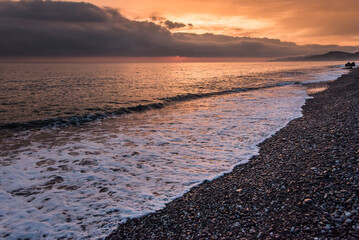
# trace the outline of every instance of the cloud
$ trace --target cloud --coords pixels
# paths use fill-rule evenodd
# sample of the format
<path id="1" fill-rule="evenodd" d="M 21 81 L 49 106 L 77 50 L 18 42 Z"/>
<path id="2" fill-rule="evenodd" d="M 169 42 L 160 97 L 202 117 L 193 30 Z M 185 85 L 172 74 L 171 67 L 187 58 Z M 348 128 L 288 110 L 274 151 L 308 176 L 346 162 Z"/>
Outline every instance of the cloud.
<path id="1" fill-rule="evenodd" d="M 169 20 L 167 20 L 164 22 L 165 26 L 169 29 L 172 29 L 181 28 L 186 26 L 186 24 L 178 22 L 173 22 Z"/>
<path id="2" fill-rule="evenodd" d="M 102 22 L 108 20 L 108 13 L 96 6 L 88 3 L 57 2 L 43 1 L 23 1 L 17 2 L 5 1 L 0 4 L 0 15 L 3 17 L 8 17 L 22 19 L 38 20 L 51 21 L 58 21 L 79 22 L 83 21 L 90 22 Z"/>
<path id="3" fill-rule="evenodd" d="M 172 33 L 165 27 L 151 22 L 130 20 L 121 15 L 117 10 L 110 8 L 100 8 L 90 3 L 46 1 L 0 1 L 0 56 L 177 56 L 175 55 L 194 57 L 280 57 L 307 54 L 321 53 L 332 50 L 338 50 L 357 51 L 355 47 L 348 47 L 311 45 L 299 46 L 293 43 L 283 42 L 279 40 L 262 38 L 239 38 L 222 35 L 206 34 Z M 169 22 L 175 26 L 182 26 L 182 23 Z"/>
<path id="4" fill-rule="evenodd" d="M 148 16 L 149 12 L 156 11 L 159 15 L 180 19 L 184 17 L 196 25 L 196 27 L 206 27 L 206 30 L 219 25 L 233 28 L 238 27 L 244 28 L 248 31 L 257 30 L 255 36 L 277 38 L 288 41 L 293 41 L 299 43 L 318 43 L 320 44 L 359 45 L 359 13 L 358 0 L 269 0 L 195 0 L 167 0 L 165 5 L 163 1 L 151 0 L 138 0 L 134 1 L 122 0 L 106 1 L 106 3 L 115 6 L 125 6 L 130 11 L 142 16 Z M 248 22 L 253 21 L 258 23 L 258 25 L 254 24 L 252 29 Z M 89 0 L 100 4 L 105 0 Z M 215 28 L 211 33 L 223 33 L 223 31 L 219 31 Z M 237 36 L 235 32 L 228 31 L 226 34 Z M 238 18 L 246 19 L 245 23 L 241 22 Z"/>
<path id="5" fill-rule="evenodd" d="M 158 16 L 156 13 L 152 13 L 150 17 L 152 21 L 158 21 L 162 22 L 168 20 L 166 18 Z"/>
<path id="6" fill-rule="evenodd" d="M 162 54 L 168 50 L 166 44 L 171 43 L 172 39 L 171 33 L 166 29 L 153 23 L 132 21 L 125 18 L 112 8 L 101 9 L 91 4 L 66 2 L 34 1 L 22 1 L 18 2 L 4 1 L 0 3 L 0 55 L 5 56 L 113 56 L 121 55 L 122 56 L 136 56 Z M 39 13 L 34 9 L 42 9 Z"/>
<path id="7" fill-rule="evenodd" d="M 174 22 L 163 17 L 159 16 L 155 13 L 153 13 L 150 15 L 150 19 L 155 22 L 171 30 L 172 29 L 182 28 L 188 26 L 190 28 L 194 27 L 193 26 L 190 22 L 190 24 L 187 24 L 179 22 Z"/>
<path id="8" fill-rule="evenodd" d="M 290 56 L 314 54 L 323 53 L 334 50 L 351 51 L 356 51 L 358 47 L 340 47 L 336 45 L 303 45 L 301 46 L 294 43 L 287 42 L 283 42 L 277 39 L 240 37 L 234 37 L 222 35 L 207 34 L 197 35 L 199 34 L 175 33 L 174 37 L 177 41 L 179 47 L 182 51 L 181 55 L 185 56 L 189 56 L 202 57 L 200 56 L 211 57 L 215 56 L 224 57 L 265 57 L 267 58 L 283 56 Z"/>

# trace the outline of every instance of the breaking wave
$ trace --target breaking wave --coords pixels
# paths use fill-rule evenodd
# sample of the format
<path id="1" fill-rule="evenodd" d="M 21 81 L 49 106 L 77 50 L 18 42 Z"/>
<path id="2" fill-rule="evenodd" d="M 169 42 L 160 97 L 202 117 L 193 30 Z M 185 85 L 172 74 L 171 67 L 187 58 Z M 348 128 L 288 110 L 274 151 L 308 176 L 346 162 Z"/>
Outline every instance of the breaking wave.
<path id="1" fill-rule="evenodd" d="M 301 82 L 296 81 L 294 82 L 284 82 L 278 83 L 271 85 L 267 85 L 258 87 L 242 88 L 233 88 L 233 89 L 216 92 L 193 94 L 192 93 L 159 99 L 160 101 L 156 103 L 144 104 L 146 105 L 140 104 L 135 106 L 118 108 L 111 111 L 98 109 L 97 108 L 98 112 L 93 113 L 89 113 L 82 115 L 77 115 L 65 117 L 61 117 L 45 119 L 23 122 L 14 122 L 0 125 L 0 129 L 28 129 L 41 128 L 64 127 L 71 125 L 78 126 L 82 124 L 104 119 L 110 117 L 114 117 L 120 115 L 146 111 L 153 109 L 159 109 L 164 107 L 164 106 L 178 102 L 223 95 L 234 93 L 250 91 L 268 88 L 285 86 L 290 85 L 297 84 L 301 84 Z"/>

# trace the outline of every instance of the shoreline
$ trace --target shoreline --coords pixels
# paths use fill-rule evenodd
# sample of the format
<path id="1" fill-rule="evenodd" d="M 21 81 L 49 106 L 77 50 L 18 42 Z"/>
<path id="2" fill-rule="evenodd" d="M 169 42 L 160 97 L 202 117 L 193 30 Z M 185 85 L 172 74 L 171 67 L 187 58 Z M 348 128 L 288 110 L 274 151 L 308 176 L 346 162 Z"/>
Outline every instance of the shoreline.
<path id="1" fill-rule="evenodd" d="M 330 87 L 325 91 L 314 94 L 314 98 L 308 99 L 303 107 L 303 116 L 290 122 L 270 138 L 259 144 L 260 154 L 251 158 L 248 163 L 237 165 L 233 171 L 211 181 L 206 181 L 192 189 L 181 197 L 167 204 L 165 208 L 139 218 L 129 219 L 108 236 L 107 239 L 188 239 L 289 238 L 338 238 L 355 239 L 359 237 L 359 201 L 358 197 L 359 183 L 359 166 L 358 162 L 359 152 L 359 69 L 353 69 L 350 73 L 346 74 L 334 81 L 325 83 Z"/>

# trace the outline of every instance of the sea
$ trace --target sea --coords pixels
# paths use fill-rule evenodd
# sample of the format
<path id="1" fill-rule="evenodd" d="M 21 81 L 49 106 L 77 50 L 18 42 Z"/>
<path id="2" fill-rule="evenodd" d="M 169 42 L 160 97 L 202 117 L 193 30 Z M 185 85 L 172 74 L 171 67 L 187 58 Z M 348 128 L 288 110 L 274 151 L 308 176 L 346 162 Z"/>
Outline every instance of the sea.
<path id="1" fill-rule="evenodd" d="M 0 63 L 0 239 L 100 239 L 108 235 L 121 222 L 150 213 L 165 207 L 166 203 L 182 195 L 205 180 L 211 180 L 231 171 L 236 165 L 245 163 L 259 151 L 258 144 L 285 126 L 289 121 L 302 116 L 302 107 L 308 97 L 306 83 L 334 80 L 346 72 L 341 62 L 210 62 L 181 63 Z"/>

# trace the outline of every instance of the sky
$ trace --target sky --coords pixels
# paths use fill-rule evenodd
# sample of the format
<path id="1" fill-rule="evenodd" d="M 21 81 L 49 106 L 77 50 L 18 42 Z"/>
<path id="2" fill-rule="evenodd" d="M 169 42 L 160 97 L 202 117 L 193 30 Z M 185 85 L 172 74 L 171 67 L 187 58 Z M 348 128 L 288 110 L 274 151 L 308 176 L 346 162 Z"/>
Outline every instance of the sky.
<path id="1" fill-rule="evenodd" d="M 112 57 L 120 56 L 127 57 L 166 57 L 170 56 L 191 57 L 205 57 L 272 58 L 325 53 L 334 50 L 354 52 L 359 51 L 359 9 L 356 5 L 358 0 L 246 0 L 142 0 L 89 0 L 85 3 L 81 1 L 50 1 L 32 0 L 20 1 L 0 0 L 0 56 L 11 57 L 37 56 L 70 57 L 99 57 L 103 56 Z"/>
<path id="2" fill-rule="evenodd" d="M 234 36 L 261 37 L 277 38 L 286 41 L 295 42 L 299 44 L 327 44 L 350 45 L 359 45 L 359 13 L 358 0 L 245 0 L 165 0 L 137 0 L 133 1 L 123 0 L 92 0 L 91 2 L 100 6 L 109 6 L 118 9 L 127 16 L 134 19 L 144 19 L 149 18 L 153 15 L 181 22 L 192 23 L 195 27 L 189 31 L 199 33 L 209 32 Z M 182 29 L 187 32 L 190 29 Z"/>

